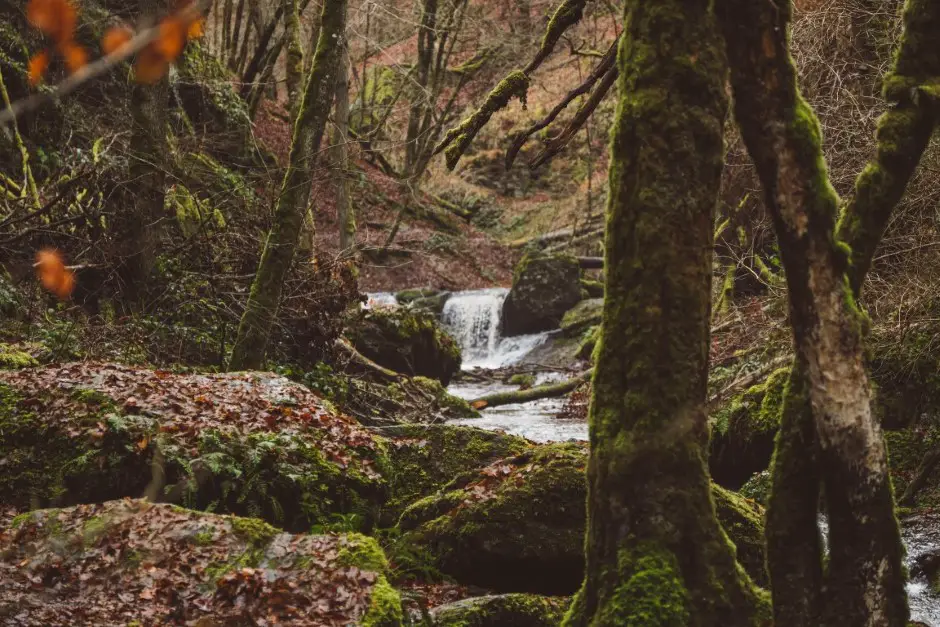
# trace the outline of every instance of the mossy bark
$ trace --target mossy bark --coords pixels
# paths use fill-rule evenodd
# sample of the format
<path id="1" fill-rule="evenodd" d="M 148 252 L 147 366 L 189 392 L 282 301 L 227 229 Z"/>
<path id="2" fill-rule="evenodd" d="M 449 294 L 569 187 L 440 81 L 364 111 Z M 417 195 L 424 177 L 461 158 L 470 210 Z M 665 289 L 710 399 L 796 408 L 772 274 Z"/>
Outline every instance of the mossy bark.
<path id="1" fill-rule="evenodd" d="M 311 172 L 317 161 L 317 152 L 321 142 L 335 93 L 335 83 L 341 47 L 337 43 L 345 34 L 347 0 L 332 0 L 323 4 L 318 44 L 294 126 L 291 148 L 287 168 L 275 211 L 274 224 L 268 236 L 240 325 L 230 364 L 232 370 L 257 369 L 261 367 L 271 329 L 276 315 L 285 278 L 293 261 L 311 192 Z"/>
<path id="2" fill-rule="evenodd" d="M 606 296 L 591 407 L 586 580 L 567 615 L 565 625 L 672 626 L 741 626 L 767 623 L 763 597 L 735 561 L 735 551 L 717 521 L 705 464 L 706 402 L 714 215 L 723 162 L 723 129 L 727 106 L 725 53 L 708 0 L 626 1 L 625 30 L 619 53 L 620 99 L 612 138 L 606 244 Z"/>
<path id="3" fill-rule="evenodd" d="M 799 92 L 787 38 L 792 6 L 722 0 L 719 5 L 729 53 L 738 122 L 763 184 L 776 229 L 788 280 L 797 364 L 792 374 L 774 466 L 774 488 L 768 516 L 768 540 L 777 624 L 802 625 L 836 624 L 904 626 L 907 620 L 902 552 L 882 433 L 871 409 L 869 382 L 864 368 L 863 341 L 867 319 L 854 302 L 890 213 L 901 196 L 933 128 L 933 112 L 919 107 L 917 94 L 928 101 L 930 89 L 915 89 L 936 72 L 936 52 L 926 46 L 926 37 L 937 32 L 939 8 L 921 0 L 912 0 L 906 7 L 905 32 L 893 72 L 885 91 L 896 103 L 879 124 L 878 155 L 857 180 L 855 200 L 848 206 L 840 231 L 853 247 L 849 249 L 835 238 L 835 219 L 840 200 L 830 184 L 822 152 L 819 123 Z M 820 475 L 824 484 L 832 533 L 829 569 L 823 577 L 815 520 Z"/>

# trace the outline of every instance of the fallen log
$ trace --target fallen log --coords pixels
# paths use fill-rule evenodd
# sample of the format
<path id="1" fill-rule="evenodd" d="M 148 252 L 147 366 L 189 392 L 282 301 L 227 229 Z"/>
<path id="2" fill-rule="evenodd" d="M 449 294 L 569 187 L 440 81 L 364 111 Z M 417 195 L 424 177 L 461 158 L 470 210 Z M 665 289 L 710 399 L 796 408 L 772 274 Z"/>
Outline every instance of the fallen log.
<path id="1" fill-rule="evenodd" d="M 403 375 L 378 364 L 358 351 L 345 339 L 340 338 L 336 340 L 335 345 L 339 350 L 349 358 L 349 362 L 368 372 L 375 373 L 379 378 L 393 382 L 403 380 Z"/>
<path id="2" fill-rule="evenodd" d="M 474 409 L 481 410 L 485 408 L 517 403 L 524 403 L 542 399 L 561 396 L 572 391 L 591 378 L 594 369 L 589 369 L 577 377 L 561 382 L 542 385 L 523 390 L 503 392 L 499 392 L 481 397 L 470 402 L 470 404 Z"/>

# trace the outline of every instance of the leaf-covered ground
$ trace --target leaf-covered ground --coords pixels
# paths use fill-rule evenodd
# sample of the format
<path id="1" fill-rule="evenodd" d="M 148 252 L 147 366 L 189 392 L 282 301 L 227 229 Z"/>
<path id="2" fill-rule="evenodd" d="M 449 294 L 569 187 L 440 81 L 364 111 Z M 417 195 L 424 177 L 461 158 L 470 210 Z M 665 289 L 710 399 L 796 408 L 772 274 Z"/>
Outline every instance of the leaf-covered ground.
<path id="1" fill-rule="evenodd" d="M 374 541 L 359 535 L 294 535 L 282 533 L 259 520 L 205 514 L 134 499 L 56 510 L 43 510 L 0 521 L 0 623 L 26 626 L 47 627 L 59 625 L 198 625 L 202 627 L 234 625 L 342 626 L 356 624 L 394 625 L 401 623 L 400 601 L 385 579 L 386 559 Z"/>
<path id="2" fill-rule="evenodd" d="M 370 432 L 304 387 L 270 373 L 180 374 L 113 364 L 79 363 L 14 371 L 0 371 L 0 472 L 0 504 L 26 506 L 96 502 L 127 496 L 140 497 L 145 486 L 162 481 L 163 497 L 200 508 L 214 507 L 222 511 L 259 516 L 293 530 L 307 529 L 333 512 L 364 510 L 382 499 L 382 445 Z M 154 473 L 155 457 L 162 469 Z"/>

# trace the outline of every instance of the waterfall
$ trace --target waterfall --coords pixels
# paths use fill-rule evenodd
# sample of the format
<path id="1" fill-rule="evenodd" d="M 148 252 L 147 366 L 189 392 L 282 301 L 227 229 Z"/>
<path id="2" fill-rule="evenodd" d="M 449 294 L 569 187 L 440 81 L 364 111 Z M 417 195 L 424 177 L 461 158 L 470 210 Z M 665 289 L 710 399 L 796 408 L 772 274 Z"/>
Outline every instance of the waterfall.
<path id="1" fill-rule="evenodd" d="M 502 305 L 510 290 L 503 288 L 493 288 L 480 290 L 457 292 L 450 296 L 445 305 L 442 314 L 442 322 L 461 347 L 463 356 L 463 368 L 498 368 L 516 363 L 548 338 L 548 333 L 502 338 L 499 333 Z"/>

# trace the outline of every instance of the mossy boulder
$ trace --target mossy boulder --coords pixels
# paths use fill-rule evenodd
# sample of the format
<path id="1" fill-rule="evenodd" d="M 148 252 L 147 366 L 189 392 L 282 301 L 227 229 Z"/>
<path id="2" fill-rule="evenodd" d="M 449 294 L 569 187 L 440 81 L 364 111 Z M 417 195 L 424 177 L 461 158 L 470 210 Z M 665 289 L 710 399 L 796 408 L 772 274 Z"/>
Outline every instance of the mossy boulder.
<path id="1" fill-rule="evenodd" d="M 435 424 L 431 425 L 401 425 L 382 429 L 380 434 L 390 438 L 388 449 L 390 470 L 388 476 L 391 497 L 383 509 L 383 519 L 394 525 L 404 508 L 421 498 L 430 495 L 463 473 L 475 471 L 497 460 L 519 454 L 531 448 L 532 444 L 524 438 L 465 426 Z"/>
<path id="2" fill-rule="evenodd" d="M 603 298 L 591 298 L 580 302 L 565 313 L 560 324 L 560 328 L 565 335 L 572 336 L 580 336 L 585 331 L 600 324 L 602 319 L 604 302 Z"/>
<path id="3" fill-rule="evenodd" d="M 436 379 L 446 386 L 460 368 L 461 362 L 460 348 L 454 339 L 441 328 L 434 315 L 427 312 L 400 307 L 396 308 L 378 308 L 361 311 L 355 322 L 348 328 L 346 334 L 358 351 L 382 366 L 403 374 Z"/>
<path id="4" fill-rule="evenodd" d="M 388 563 L 376 541 L 358 534 L 296 535 L 284 533 L 260 520 L 207 514 L 140 500 L 122 500 L 98 504 L 32 512 L 13 518 L 0 519 L 0 568 L 4 583 L 0 590 L 0 615 L 26 627 L 55 625 L 284 624 L 296 625 L 394 627 L 404 623 L 400 597 L 388 583 Z"/>
<path id="5" fill-rule="evenodd" d="M 789 374 L 789 368 L 782 368 L 772 373 L 763 382 L 748 389 L 732 398 L 711 417 L 711 437 L 709 449 L 709 467 L 712 478 L 719 484 L 737 490 L 755 473 L 767 469 L 773 453 L 775 437 L 779 424 L 784 390 Z"/>
<path id="6" fill-rule="evenodd" d="M 436 493 L 412 504 L 400 517 L 399 526 L 408 541 L 432 554 L 440 571 L 464 583 L 481 586 L 499 592 L 527 592 L 552 595 L 573 594 L 581 584 L 584 568 L 583 545 L 585 520 L 587 447 L 580 443 L 538 445 L 520 455 L 495 462 L 487 467 L 462 475 Z M 733 541 L 739 544 L 742 564 L 758 583 L 765 584 L 760 506 L 742 499 L 716 486 L 713 492 L 721 522 Z"/>
<path id="7" fill-rule="evenodd" d="M 603 282 L 591 279 L 582 278 L 581 283 L 582 290 L 586 294 L 588 298 L 604 298 L 605 288 Z"/>
<path id="8" fill-rule="evenodd" d="M 558 328 L 565 313 L 581 301 L 580 267 L 576 258 L 568 255 L 525 255 L 516 267 L 512 287 L 503 305 L 502 316 L 502 334 L 508 336 L 536 333 Z"/>
<path id="9" fill-rule="evenodd" d="M 149 489 L 154 497 L 183 503 L 194 508 L 261 517 L 290 530 L 304 530 L 330 521 L 336 514 L 354 514 L 367 525 L 388 495 L 382 473 L 387 467 L 385 442 L 302 386 L 268 373 L 236 373 L 216 375 L 181 375 L 109 364 L 81 363 L 0 373 L 0 504 L 19 508 L 95 502 L 140 495 Z"/>
<path id="10" fill-rule="evenodd" d="M 505 594 L 469 598 L 435 608 L 430 613 L 433 627 L 556 627 L 560 625 L 571 599 L 564 597 L 546 597 L 528 594 Z"/>
<path id="11" fill-rule="evenodd" d="M 894 328 L 877 330 L 871 339 L 869 369 L 875 389 L 875 407 L 882 425 L 885 429 L 901 429 L 913 425 L 926 415 L 935 416 L 940 414 L 940 329 L 935 322 L 906 329 L 902 335 Z"/>

